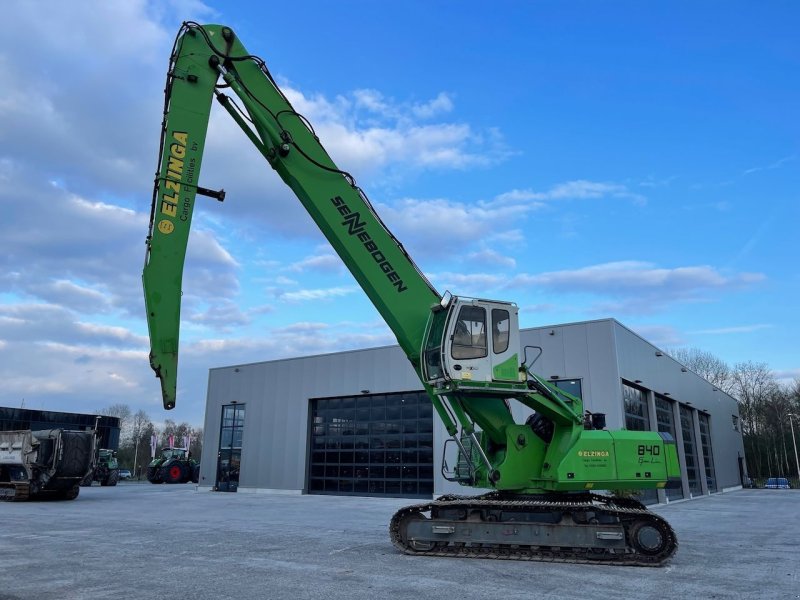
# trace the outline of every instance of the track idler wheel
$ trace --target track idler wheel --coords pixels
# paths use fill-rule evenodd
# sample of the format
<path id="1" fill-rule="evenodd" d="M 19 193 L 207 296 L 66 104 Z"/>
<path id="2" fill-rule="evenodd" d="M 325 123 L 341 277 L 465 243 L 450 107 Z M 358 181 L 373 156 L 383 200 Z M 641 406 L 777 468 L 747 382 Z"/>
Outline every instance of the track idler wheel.
<path id="1" fill-rule="evenodd" d="M 658 556 L 662 554 L 669 555 L 674 549 L 673 537 L 667 527 L 659 521 L 641 520 L 634 523 L 629 530 L 629 540 L 631 545 L 637 552 L 647 556 Z"/>
<path id="2" fill-rule="evenodd" d="M 399 537 L 407 550 L 419 552 L 428 552 L 443 544 L 445 544 L 441 542 L 413 539 L 409 536 L 408 529 L 410 524 L 414 522 L 426 521 L 427 520 L 423 515 L 417 514 L 408 514 L 402 518 L 398 526 L 398 531 Z"/>

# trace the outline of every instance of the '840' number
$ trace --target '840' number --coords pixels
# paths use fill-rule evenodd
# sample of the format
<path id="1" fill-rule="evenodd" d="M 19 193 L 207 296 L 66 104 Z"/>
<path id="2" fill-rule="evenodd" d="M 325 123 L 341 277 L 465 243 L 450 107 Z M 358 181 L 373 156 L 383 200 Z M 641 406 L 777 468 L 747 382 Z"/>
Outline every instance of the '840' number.
<path id="1" fill-rule="evenodd" d="M 638 452 L 637 452 L 639 456 L 659 456 L 661 449 L 659 445 L 649 445 L 640 444 L 638 447 Z"/>

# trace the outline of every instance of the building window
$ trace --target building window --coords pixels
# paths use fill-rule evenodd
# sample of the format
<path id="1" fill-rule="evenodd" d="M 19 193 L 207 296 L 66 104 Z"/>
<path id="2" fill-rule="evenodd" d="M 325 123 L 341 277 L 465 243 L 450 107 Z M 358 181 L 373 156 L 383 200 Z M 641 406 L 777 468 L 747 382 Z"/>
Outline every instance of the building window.
<path id="1" fill-rule="evenodd" d="M 311 422 L 311 455 L 309 460 L 308 493 L 345 495 L 415 497 L 431 498 L 433 490 L 433 408 L 429 398 L 423 391 L 390 394 L 365 394 L 358 396 L 312 399 L 310 408 Z"/>
<path id="2" fill-rule="evenodd" d="M 625 408 L 625 423 L 626 429 L 636 431 L 650 431 L 649 413 L 646 392 L 640 389 L 623 382 L 623 396 Z M 653 489 L 647 489 L 638 491 L 638 499 L 645 504 L 652 504 L 658 502 L 657 491 Z"/>
<path id="3" fill-rule="evenodd" d="M 481 307 L 467 305 L 461 307 L 453 336 L 452 353 L 453 359 L 462 360 L 481 358 L 488 356 L 486 334 L 486 310 Z"/>
<path id="4" fill-rule="evenodd" d="M 669 433 L 675 441 L 677 439 L 674 421 L 673 402 L 662 396 L 656 394 L 655 398 L 656 414 L 658 431 Z M 681 486 L 676 488 L 669 488 L 665 490 L 667 497 L 671 500 L 683 499 L 683 491 Z"/>
<path id="5" fill-rule="evenodd" d="M 215 487 L 219 491 L 236 492 L 239 484 L 245 410 L 245 404 L 231 404 L 222 406 L 222 417 L 218 455 L 217 476 Z"/>
<path id="6" fill-rule="evenodd" d="M 698 412 L 701 437 L 701 444 L 703 451 L 705 474 L 708 488 L 710 492 L 714 492 L 718 491 L 715 472 L 710 434 L 710 419 L 708 414 Z"/>
<path id="7" fill-rule="evenodd" d="M 557 380 L 551 380 L 548 382 L 561 390 L 566 392 L 575 397 L 582 399 L 582 387 L 580 379 L 559 379 Z"/>
<path id="8" fill-rule="evenodd" d="M 679 409 L 680 415 L 681 427 L 683 438 L 687 477 L 691 494 L 696 495 L 701 494 L 699 467 L 697 457 L 697 450 L 692 415 L 692 411 L 688 406 L 680 405 Z"/>
<path id="9" fill-rule="evenodd" d="M 492 318 L 493 330 L 493 353 L 498 354 L 503 353 L 508 349 L 509 341 L 509 329 L 510 319 L 508 310 L 498 309 L 491 310 Z"/>
<path id="10" fill-rule="evenodd" d="M 626 383 L 622 383 L 625 412 L 625 426 L 627 430 L 644 431 L 650 431 L 649 412 L 645 392 Z"/>

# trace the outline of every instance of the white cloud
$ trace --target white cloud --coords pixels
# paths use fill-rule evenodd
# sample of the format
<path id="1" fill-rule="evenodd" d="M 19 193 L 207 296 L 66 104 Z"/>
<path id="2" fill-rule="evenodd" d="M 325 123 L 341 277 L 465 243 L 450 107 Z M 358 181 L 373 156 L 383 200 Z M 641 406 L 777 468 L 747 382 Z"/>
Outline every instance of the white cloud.
<path id="1" fill-rule="evenodd" d="M 319 332 L 330 328 L 330 324 L 319 322 L 297 322 L 285 327 L 277 328 L 272 331 L 275 333 L 281 334 L 288 333 L 286 334 L 302 333 Z"/>
<path id="2" fill-rule="evenodd" d="M 772 163 L 765 166 L 759 166 L 747 169 L 742 173 L 745 175 L 751 174 L 757 172 L 765 170 L 772 170 L 780 168 L 784 165 L 797 159 L 797 155 L 789 155 L 778 160 Z"/>
<path id="3" fill-rule="evenodd" d="M 282 276 L 279 276 L 274 279 L 276 284 L 284 286 L 288 286 L 297 285 L 299 281 Z"/>
<path id="4" fill-rule="evenodd" d="M 231 331 L 238 327 L 246 325 L 250 323 L 252 319 L 249 315 L 241 310 L 237 303 L 227 298 L 222 298 L 211 303 L 203 310 L 183 311 L 184 317 L 186 321 L 196 325 L 205 325 L 221 331 Z"/>
<path id="5" fill-rule="evenodd" d="M 625 185 L 605 182 L 597 182 L 582 180 L 575 180 L 554 185 L 548 191 L 540 192 L 529 189 L 515 189 L 498 195 L 496 199 L 498 203 L 516 203 L 528 201 L 546 202 L 554 200 L 615 198 L 628 199 L 640 204 L 647 200 L 644 196 L 630 191 Z"/>
<path id="6" fill-rule="evenodd" d="M 685 344 L 685 338 L 674 327 L 663 325 L 634 325 L 630 328 L 649 342 L 659 347 L 676 347 Z"/>
<path id="7" fill-rule="evenodd" d="M 487 239 L 487 232 L 492 232 L 498 237 L 511 224 L 517 224 L 532 208 L 523 204 L 508 204 L 501 206 L 493 206 L 487 203 L 471 204 L 444 199 L 422 199 L 406 198 L 390 204 L 377 204 L 376 210 L 387 225 L 407 247 L 413 249 L 412 255 L 416 256 L 417 251 L 428 253 L 432 252 L 439 256 L 452 253 L 461 254 L 467 249 L 472 249 L 482 244 Z"/>
<path id="8" fill-rule="evenodd" d="M 296 110 L 308 118 L 330 154 L 341 168 L 354 173 L 373 172 L 390 164 L 395 169 L 403 165 L 410 168 L 459 169 L 495 164 L 510 155 L 498 130 L 477 131 L 464 122 L 420 124 L 419 119 L 428 119 L 453 110 L 454 104 L 447 94 L 441 93 L 431 101 L 420 103 L 398 103 L 375 90 L 356 90 L 347 95 L 331 100 L 319 94 L 307 95 L 289 84 L 281 87 Z M 362 118 L 361 111 L 366 111 L 367 116 Z"/>
<path id="9" fill-rule="evenodd" d="M 56 304 L 87 314 L 109 314 L 117 312 L 138 318 L 144 314 L 140 276 L 144 260 L 148 218 L 146 214 L 105 202 L 88 199 L 48 184 L 36 181 L 36 173 L 30 167 L 0 163 L 0 172 L 8 184 L 0 186 L 0 201 L 5 217 L 0 223 L 0 234 L 7 248 L 0 258 L 0 290 L 39 302 Z M 191 232 L 184 279 L 187 303 L 198 297 L 229 296 L 239 290 L 236 275 L 238 265 L 213 234 L 199 226 Z"/>
<path id="10" fill-rule="evenodd" d="M 564 307 L 560 305 L 556 305 L 551 303 L 536 303 L 538 304 L 525 305 L 520 307 L 520 312 L 523 314 L 535 314 L 545 312 L 551 312 L 558 309 L 564 309 Z"/>
<path id="11" fill-rule="evenodd" d="M 787 369 L 779 369 L 774 371 L 773 373 L 776 379 L 780 384 L 785 385 L 792 385 L 796 380 L 800 380 L 800 368 L 789 368 Z"/>
<path id="12" fill-rule="evenodd" d="M 437 97 L 425 103 L 414 104 L 412 110 L 415 116 L 425 119 L 434 117 L 442 113 L 446 113 L 451 112 L 454 108 L 454 103 L 447 93 L 440 92 Z"/>
<path id="13" fill-rule="evenodd" d="M 112 326 L 93 323 L 87 323 L 78 321 L 74 324 L 78 330 L 86 333 L 88 337 L 99 339 L 114 340 L 121 343 L 144 347 L 148 344 L 148 338 L 145 336 L 138 335 L 126 328 L 118 326 Z"/>
<path id="14" fill-rule="evenodd" d="M 111 347 L 125 348 L 133 346 L 144 350 L 147 339 L 124 327 L 99 323 L 82 321 L 77 313 L 55 304 L 19 304 L 0 304 L 0 336 L 8 342 L 19 343 L 27 342 L 34 343 L 93 344 L 100 348 Z"/>
<path id="15" fill-rule="evenodd" d="M 467 257 L 467 264 L 472 265 L 480 265 L 495 266 L 503 268 L 512 269 L 516 267 L 516 259 L 506 256 L 492 249 L 485 248 L 479 251 L 470 253 Z"/>
<path id="16" fill-rule="evenodd" d="M 324 272 L 337 271 L 343 271 L 344 267 L 341 258 L 330 253 L 308 256 L 301 260 L 291 264 L 286 270 L 296 272 L 313 271 L 320 271 Z"/>
<path id="17" fill-rule="evenodd" d="M 677 175 L 667 177 L 658 179 L 651 175 L 639 182 L 639 186 L 647 188 L 657 188 L 669 186 L 672 182 L 678 178 Z"/>
<path id="18" fill-rule="evenodd" d="M 691 334 L 702 335 L 723 335 L 743 333 L 750 333 L 774 327 L 773 325 L 767 324 L 752 324 L 754 325 L 733 326 L 729 327 L 715 328 L 692 331 L 688 332 Z"/>
<path id="19" fill-rule="evenodd" d="M 110 311 L 110 297 L 106 287 L 96 283 L 96 287 L 84 286 L 72 281 L 60 279 L 46 281 L 31 281 L 27 288 L 27 292 L 48 303 L 54 303 L 87 313 L 101 313 Z M 18 273 L 17 282 L 21 278 Z"/>
<path id="20" fill-rule="evenodd" d="M 742 289 L 765 280 L 765 275 L 758 273 L 739 273 L 725 274 L 710 266 L 697 266 L 662 268 L 651 263 L 640 261 L 619 261 L 570 270 L 550 272 L 535 275 L 521 274 L 514 277 L 508 284 L 509 288 L 538 287 L 551 292 L 603 296 L 611 298 L 597 303 L 588 309 L 592 315 L 651 313 L 677 301 L 703 302 L 711 292 Z"/>
<path id="21" fill-rule="evenodd" d="M 670 268 L 661 268 L 651 263 L 640 261 L 617 261 L 571 270 L 548 272 L 537 275 L 518 275 L 512 283 L 513 286 L 532 285 L 544 286 L 562 291 L 606 293 L 617 293 L 621 291 L 650 290 L 660 290 L 672 293 L 705 289 L 740 287 L 761 281 L 766 277 L 759 273 L 743 273 L 726 276 L 710 266 L 693 266 Z"/>
<path id="22" fill-rule="evenodd" d="M 279 299 L 291 302 L 305 301 L 314 300 L 322 300 L 349 295 L 361 290 L 357 287 L 331 287 L 333 288 L 311 289 L 306 289 L 289 292 L 284 292 L 279 295 Z"/>
<path id="23" fill-rule="evenodd" d="M 501 275 L 473 272 L 456 273 L 446 272 L 434 274 L 431 277 L 432 281 L 436 283 L 437 287 L 450 290 L 456 293 L 464 295 L 478 295 L 483 291 L 490 290 L 499 288 L 507 282 L 508 278 Z"/>

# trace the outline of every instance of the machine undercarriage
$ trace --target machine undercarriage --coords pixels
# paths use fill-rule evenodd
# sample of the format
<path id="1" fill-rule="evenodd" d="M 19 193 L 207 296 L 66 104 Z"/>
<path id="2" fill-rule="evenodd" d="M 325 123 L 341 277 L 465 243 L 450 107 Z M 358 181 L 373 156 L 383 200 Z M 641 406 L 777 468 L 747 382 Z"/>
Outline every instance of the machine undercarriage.
<path id="1" fill-rule="evenodd" d="M 659 566 L 665 563 L 677 550 L 677 538 L 669 524 L 636 500 L 602 495 L 594 493 L 546 494 L 539 496 L 506 495 L 494 492 L 478 496 L 443 496 L 431 502 L 404 507 L 393 516 L 389 528 L 392 544 L 408 555 L 440 556 L 579 563 L 601 563 L 630 566 Z"/>

